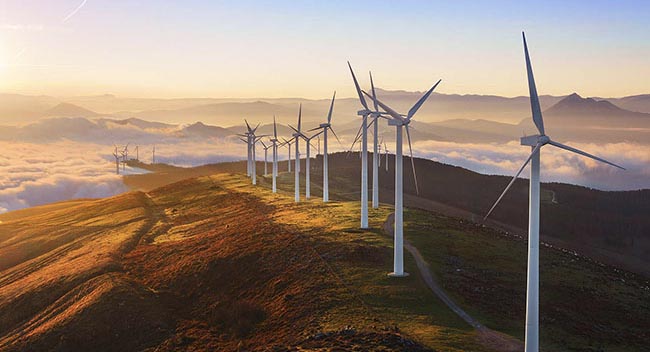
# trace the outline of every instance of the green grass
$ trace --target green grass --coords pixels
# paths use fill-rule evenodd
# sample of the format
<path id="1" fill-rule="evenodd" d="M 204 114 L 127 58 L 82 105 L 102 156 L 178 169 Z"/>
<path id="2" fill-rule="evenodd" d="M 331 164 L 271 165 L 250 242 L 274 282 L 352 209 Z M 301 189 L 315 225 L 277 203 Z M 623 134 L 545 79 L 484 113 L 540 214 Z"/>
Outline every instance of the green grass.
<path id="1" fill-rule="evenodd" d="M 541 345 L 549 350 L 584 350 L 637 351 L 648 345 L 650 338 L 647 329 L 650 324 L 650 292 L 647 288 L 647 280 L 560 250 L 543 246 L 540 250 L 540 307 Z M 409 208 L 406 212 L 405 237 L 418 248 L 450 295 L 469 313 L 491 328 L 520 338 L 524 336 L 527 244 L 524 240 L 456 219 Z"/>

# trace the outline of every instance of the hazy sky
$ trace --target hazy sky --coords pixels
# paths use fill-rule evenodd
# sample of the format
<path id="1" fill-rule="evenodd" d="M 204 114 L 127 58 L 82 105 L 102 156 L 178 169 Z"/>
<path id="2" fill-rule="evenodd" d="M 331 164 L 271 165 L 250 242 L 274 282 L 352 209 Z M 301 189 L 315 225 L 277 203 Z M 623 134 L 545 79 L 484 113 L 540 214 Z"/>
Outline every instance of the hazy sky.
<path id="1" fill-rule="evenodd" d="M 526 30 L 540 93 L 559 95 L 576 91 L 586 96 L 622 96 L 650 92 L 650 1 L 548 1 L 531 3 L 523 1 L 252 1 L 0 0 L 0 92 L 57 95 L 78 95 L 112 93 L 125 96 L 159 97 L 328 97 L 335 88 L 341 96 L 353 96 L 352 86 L 346 65 L 348 58 L 365 81 L 366 71 L 372 68 L 378 86 L 390 89 L 423 90 L 442 77 L 439 92 L 510 95 L 527 95 L 520 31 Z"/>

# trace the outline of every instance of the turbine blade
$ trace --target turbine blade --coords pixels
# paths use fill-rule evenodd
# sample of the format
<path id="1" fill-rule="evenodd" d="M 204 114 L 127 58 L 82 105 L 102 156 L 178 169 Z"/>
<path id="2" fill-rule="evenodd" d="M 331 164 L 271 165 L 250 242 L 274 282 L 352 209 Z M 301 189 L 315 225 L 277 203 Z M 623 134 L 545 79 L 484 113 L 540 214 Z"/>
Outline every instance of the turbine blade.
<path id="1" fill-rule="evenodd" d="M 354 139 L 351 147 L 350 150 L 351 151 L 356 143 L 359 139 L 360 138 L 363 125 L 360 125 L 359 130 L 358 130 L 356 135 Z"/>
<path id="2" fill-rule="evenodd" d="M 342 146 L 342 144 L 339 138 L 331 126 L 329 127 L 328 127 L 333 134 L 340 145 Z"/>
<path id="3" fill-rule="evenodd" d="M 375 111 L 379 111 L 376 99 L 376 94 L 373 80 L 372 73 L 369 71 L 370 80 L 371 84 L 371 90 L 373 98 L 374 105 Z"/>
<path id="4" fill-rule="evenodd" d="M 606 160 L 580 150 L 551 140 L 549 143 L 550 144 L 559 148 L 579 154 L 590 158 L 601 162 L 615 167 L 623 170 L 627 170 L 626 169 L 620 166 Z"/>
<path id="5" fill-rule="evenodd" d="M 260 124 L 259 122 L 253 130 L 252 133 L 253 133 L 259 128 Z"/>
<path id="6" fill-rule="evenodd" d="M 380 106 L 390 115 L 394 118 L 398 120 L 403 121 L 404 119 L 401 115 L 391 108 L 385 104 L 380 101 L 379 99 L 375 98 L 374 98 L 364 91 L 363 93 L 374 101 Z"/>
<path id="7" fill-rule="evenodd" d="M 298 129 L 298 133 L 301 129 L 301 115 L 302 105 L 300 102 L 299 109 L 298 123 L 297 125 Z"/>
<path id="8" fill-rule="evenodd" d="M 319 126 L 320 127 L 316 127 L 308 130 L 305 132 L 310 132 L 323 128 Z"/>
<path id="9" fill-rule="evenodd" d="M 249 133 L 251 132 L 251 128 L 249 124 L 245 118 L 245 123 L 247 127 Z"/>
<path id="10" fill-rule="evenodd" d="M 530 100 L 531 104 L 532 116 L 533 121 L 537 128 L 540 134 L 545 135 L 544 126 L 540 104 L 538 95 L 534 79 L 533 71 L 530 59 L 525 36 L 524 32 L 522 32 L 523 41 L 524 47 L 528 81 L 529 89 Z"/>
<path id="11" fill-rule="evenodd" d="M 274 114 L 273 118 L 274 128 L 274 139 L 277 139 L 277 133 L 276 118 Z"/>
<path id="12" fill-rule="evenodd" d="M 354 82 L 357 93 L 358 93 L 359 99 L 363 107 L 367 110 L 368 110 L 368 107 L 366 102 L 364 98 L 361 90 L 355 75 L 349 62 L 348 60 L 348 65 Z"/>
<path id="13" fill-rule="evenodd" d="M 417 101 L 409 111 L 407 115 L 407 120 L 410 120 L 428 98 L 433 91 L 438 85 L 441 81 L 441 79 L 440 79 Z"/>
<path id="14" fill-rule="evenodd" d="M 494 204 L 488 212 L 484 218 L 484 220 L 486 220 L 510 188 L 512 186 L 523 170 L 530 161 L 535 153 L 539 151 L 542 145 L 538 144 L 533 150 L 529 156 L 523 164 L 507 186 Z"/>
<path id="15" fill-rule="evenodd" d="M 419 191 L 416 173 L 413 155 L 412 148 L 411 139 L 409 129 L 409 125 L 406 125 L 406 131 L 409 148 L 413 174 L 416 190 L 416 194 L 419 195 Z"/>
<path id="16" fill-rule="evenodd" d="M 334 91 L 334 92 L 330 107 L 328 114 L 327 121 L 328 124 L 332 122 L 331 121 L 333 109 L 336 93 L 336 91 Z"/>

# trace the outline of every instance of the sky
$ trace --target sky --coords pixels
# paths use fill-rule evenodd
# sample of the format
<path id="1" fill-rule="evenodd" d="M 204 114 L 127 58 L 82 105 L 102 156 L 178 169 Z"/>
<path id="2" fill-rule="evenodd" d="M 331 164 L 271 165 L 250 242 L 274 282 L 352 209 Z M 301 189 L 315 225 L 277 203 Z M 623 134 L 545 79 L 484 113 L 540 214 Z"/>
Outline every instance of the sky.
<path id="1" fill-rule="evenodd" d="M 521 37 L 521 30 L 526 31 L 540 94 L 564 95 L 575 91 L 584 96 L 617 97 L 650 92 L 650 29 L 650 2 L 646 1 L 424 1 L 244 1 L 0 0 L 0 92 L 61 96 L 107 94 L 138 97 L 289 97 L 326 98 L 336 89 L 341 97 L 354 95 L 346 63 L 348 59 L 360 73 L 371 69 L 378 86 L 388 89 L 425 90 L 442 77 L 438 92 L 464 94 L 527 95 Z"/>

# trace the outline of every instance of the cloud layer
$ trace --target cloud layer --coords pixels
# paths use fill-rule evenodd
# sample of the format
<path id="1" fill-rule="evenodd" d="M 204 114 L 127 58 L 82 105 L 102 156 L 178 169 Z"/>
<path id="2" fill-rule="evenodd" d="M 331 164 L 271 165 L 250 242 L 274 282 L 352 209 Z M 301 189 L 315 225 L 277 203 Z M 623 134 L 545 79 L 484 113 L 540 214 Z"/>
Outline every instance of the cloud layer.
<path id="1" fill-rule="evenodd" d="M 650 188 L 650 146 L 627 143 L 595 144 L 567 142 L 569 145 L 601 157 L 625 167 L 624 171 L 579 155 L 550 146 L 546 146 L 541 150 L 542 182 L 560 182 L 576 184 L 604 190 L 632 190 L 646 188 Z M 519 145 L 519 141 L 513 141 L 506 144 L 463 144 L 450 142 L 428 141 L 414 143 L 414 153 L 418 156 L 453 165 L 462 167 L 485 174 L 514 175 L 521 165 L 530 154 L 530 148 Z M 522 176 L 528 178 L 528 167 Z"/>

